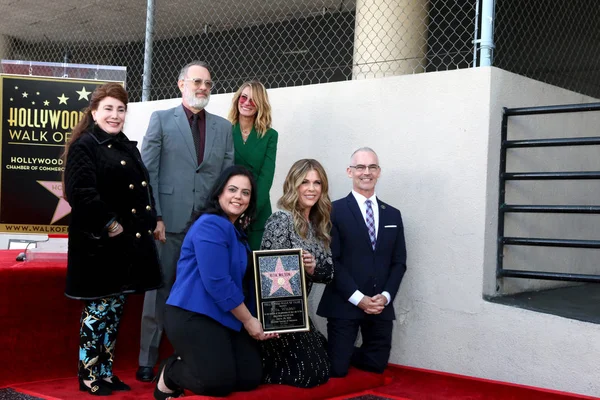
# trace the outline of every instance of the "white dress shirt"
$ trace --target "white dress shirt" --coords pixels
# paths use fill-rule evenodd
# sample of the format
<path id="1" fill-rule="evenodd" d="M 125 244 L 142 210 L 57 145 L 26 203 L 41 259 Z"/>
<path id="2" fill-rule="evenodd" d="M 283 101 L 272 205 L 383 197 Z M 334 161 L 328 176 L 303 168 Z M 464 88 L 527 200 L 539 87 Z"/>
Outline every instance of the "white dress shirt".
<path id="1" fill-rule="evenodd" d="M 369 198 L 366 197 L 353 190 L 352 193 L 356 200 L 358 204 L 366 224 L 366 212 L 367 208 L 366 201 L 371 200 L 375 227 L 375 237 L 377 238 L 378 233 L 379 221 L 379 209 L 377 199 L 375 194 Z"/>
<path id="2" fill-rule="evenodd" d="M 366 225 L 366 214 L 367 206 L 366 201 L 370 199 L 373 212 L 374 221 L 375 227 L 375 237 L 377 238 L 378 234 L 379 220 L 379 208 L 376 196 L 374 193 L 370 198 L 366 198 L 366 197 L 353 190 L 352 189 L 352 194 L 356 200 L 358 204 L 362 214 L 364 220 Z M 348 300 L 350 302 L 354 305 L 357 306 L 363 298 L 364 294 L 357 289 Z M 390 302 L 391 298 L 390 294 L 386 291 L 381 293 L 387 300 L 385 305 L 387 306 Z"/>

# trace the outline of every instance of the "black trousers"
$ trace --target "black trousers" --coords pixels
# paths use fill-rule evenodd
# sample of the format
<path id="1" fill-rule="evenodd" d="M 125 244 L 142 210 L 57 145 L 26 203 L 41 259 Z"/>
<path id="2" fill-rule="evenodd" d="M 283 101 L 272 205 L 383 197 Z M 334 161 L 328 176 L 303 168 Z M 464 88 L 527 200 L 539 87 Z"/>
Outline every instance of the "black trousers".
<path id="1" fill-rule="evenodd" d="M 180 388 L 189 390 L 198 395 L 217 396 L 225 396 L 234 391 L 247 391 L 255 388 L 261 383 L 262 367 L 258 344 L 243 328 L 240 332 L 230 329 L 209 317 L 179 308 L 167 305 L 165 311 L 165 331 L 179 358 L 165 372 L 166 381 L 172 382 Z"/>
<path id="2" fill-rule="evenodd" d="M 331 377 L 342 377 L 347 375 L 350 365 L 371 372 L 382 373 L 387 365 L 391 349 L 393 321 L 368 318 L 355 320 L 328 318 L 327 328 L 328 332 L 328 352 L 331 363 Z M 360 328 L 362 336 L 362 344 L 360 348 L 354 346 Z"/>

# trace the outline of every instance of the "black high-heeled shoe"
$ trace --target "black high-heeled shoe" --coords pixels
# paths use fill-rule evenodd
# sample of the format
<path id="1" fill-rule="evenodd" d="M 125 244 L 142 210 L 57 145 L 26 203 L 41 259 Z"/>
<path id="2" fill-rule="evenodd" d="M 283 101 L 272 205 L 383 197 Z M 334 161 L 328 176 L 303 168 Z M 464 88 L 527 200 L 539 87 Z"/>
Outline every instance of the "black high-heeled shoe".
<path id="1" fill-rule="evenodd" d="M 79 390 L 88 392 L 88 394 L 99 396 L 108 396 L 112 394 L 112 390 L 108 387 L 104 385 L 102 380 L 95 380 L 90 383 L 90 386 L 88 386 L 84 383 L 84 379 L 79 378 Z"/>
<path id="2" fill-rule="evenodd" d="M 175 362 L 180 358 L 174 355 L 164 360 L 163 360 L 158 369 L 157 374 L 153 380 L 156 384 L 154 392 L 154 398 L 157 400 L 167 400 L 171 398 L 178 398 L 183 396 L 184 392 L 182 388 L 172 389 L 167 383 L 166 378 L 164 375 L 164 371 L 168 368 Z M 163 381 L 166 387 L 174 391 L 170 393 L 163 392 L 158 388 L 158 384 L 161 376 L 163 377 Z"/>
<path id="3" fill-rule="evenodd" d="M 115 375 L 114 375 L 110 377 L 111 381 L 110 382 L 104 379 L 103 382 L 104 385 L 113 391 L 130 391 L 131 387 L 122 381 Z"/>

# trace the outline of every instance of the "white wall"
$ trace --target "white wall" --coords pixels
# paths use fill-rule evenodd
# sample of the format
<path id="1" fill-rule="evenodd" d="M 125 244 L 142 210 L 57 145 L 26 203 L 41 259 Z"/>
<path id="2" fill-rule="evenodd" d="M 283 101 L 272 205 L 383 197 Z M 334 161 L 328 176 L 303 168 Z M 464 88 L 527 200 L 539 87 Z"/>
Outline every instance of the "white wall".
<path id="1" fill-rule="evenodd" d="M 382 175 L 377 188 L 378 196 L 402 210 L 408 251 L 408 270 L 395 303 L 397 311 L 391 362 L 399 364 L 593 395 L 600 392 L 600 332 L 595 325 L 486 302 L 481 298 L 484 289 L 489 293 L 495 290 L 495 251 L 499 138 L 501 107 L 583 102 L 589 98 L 492 68 L 480 68 L 269 90 L 274 116 L 274 127 L 280 134 L 275 182 L 271 193 L 273 204 L 279 198 L 284 176 L 293 162 L 304 157 L 316 158 L 323 163 L 329 175 L 332 199 L 345 196 L 352 186 L 344 171 L 352 150 L 368 145 L 379 153 Z M 130 137 L 142 139 L 154 103 L 130 104 L 125 131 Z M 215 95 L 207 110 L 223 116 L 227 114 L 231 95 Z M 163 108 L 180 101 L 174 100 L 159 105 Z M 323 320 L 317 319 L 318 326 L 324 330 Z"/>

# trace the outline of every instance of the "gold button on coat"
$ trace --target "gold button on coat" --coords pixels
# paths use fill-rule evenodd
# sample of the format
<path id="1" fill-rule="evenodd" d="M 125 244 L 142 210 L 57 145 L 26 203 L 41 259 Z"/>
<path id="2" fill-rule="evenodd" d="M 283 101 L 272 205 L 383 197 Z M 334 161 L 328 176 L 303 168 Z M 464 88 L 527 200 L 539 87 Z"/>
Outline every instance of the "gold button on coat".
<path id="1" fill-rule="evenodd" d="M 133 190 L 134 189 L 134 185 L 132 184 L 131 184 L 128 186 L 130 187 L 128 188 Z"/>
<path id="2" fill-rule="evenodd" d="M 141 238 L 141 235 L 138 231 L 138 233 L 136 233 L 136 238 L 139 238 L 137 239 Z"/>
<path id="3" fill-rule="evenodd" d="M 121 165 L 124 165 L 122 166 L 126 165 L 126 161 L 124 160 L 122 160 L 121 163 Z"/>
<path id="4" fill-rule="evenodd" d="M 152 209 L 150 205 L 148 205 L 147 207 L 146 205 L 146 210 L 150 211 Z"/>
<path id="5" fill-rule="evenodd" d="M 148 230 L 148 234 L 151 235 L 152 235 L 152 231 L 150 230 Z"/>
<path id="6" fill-rule="evenodd" d="M 136 212 L 137 212 L 135 208 L 131 210 L 132 214 L 136 214 Z"/>
<path id="7" fill-rule="evenodd" d="M 108 144 L 107 146 L 108 148 L 112 148 L 112 144 Z"/>
<path id="8" fill-rule="evenodd" d="M 143 181 L 141 182 L 142 186 L 146 187 L 147 186 L 147 182 L 145 181 Z"/>

